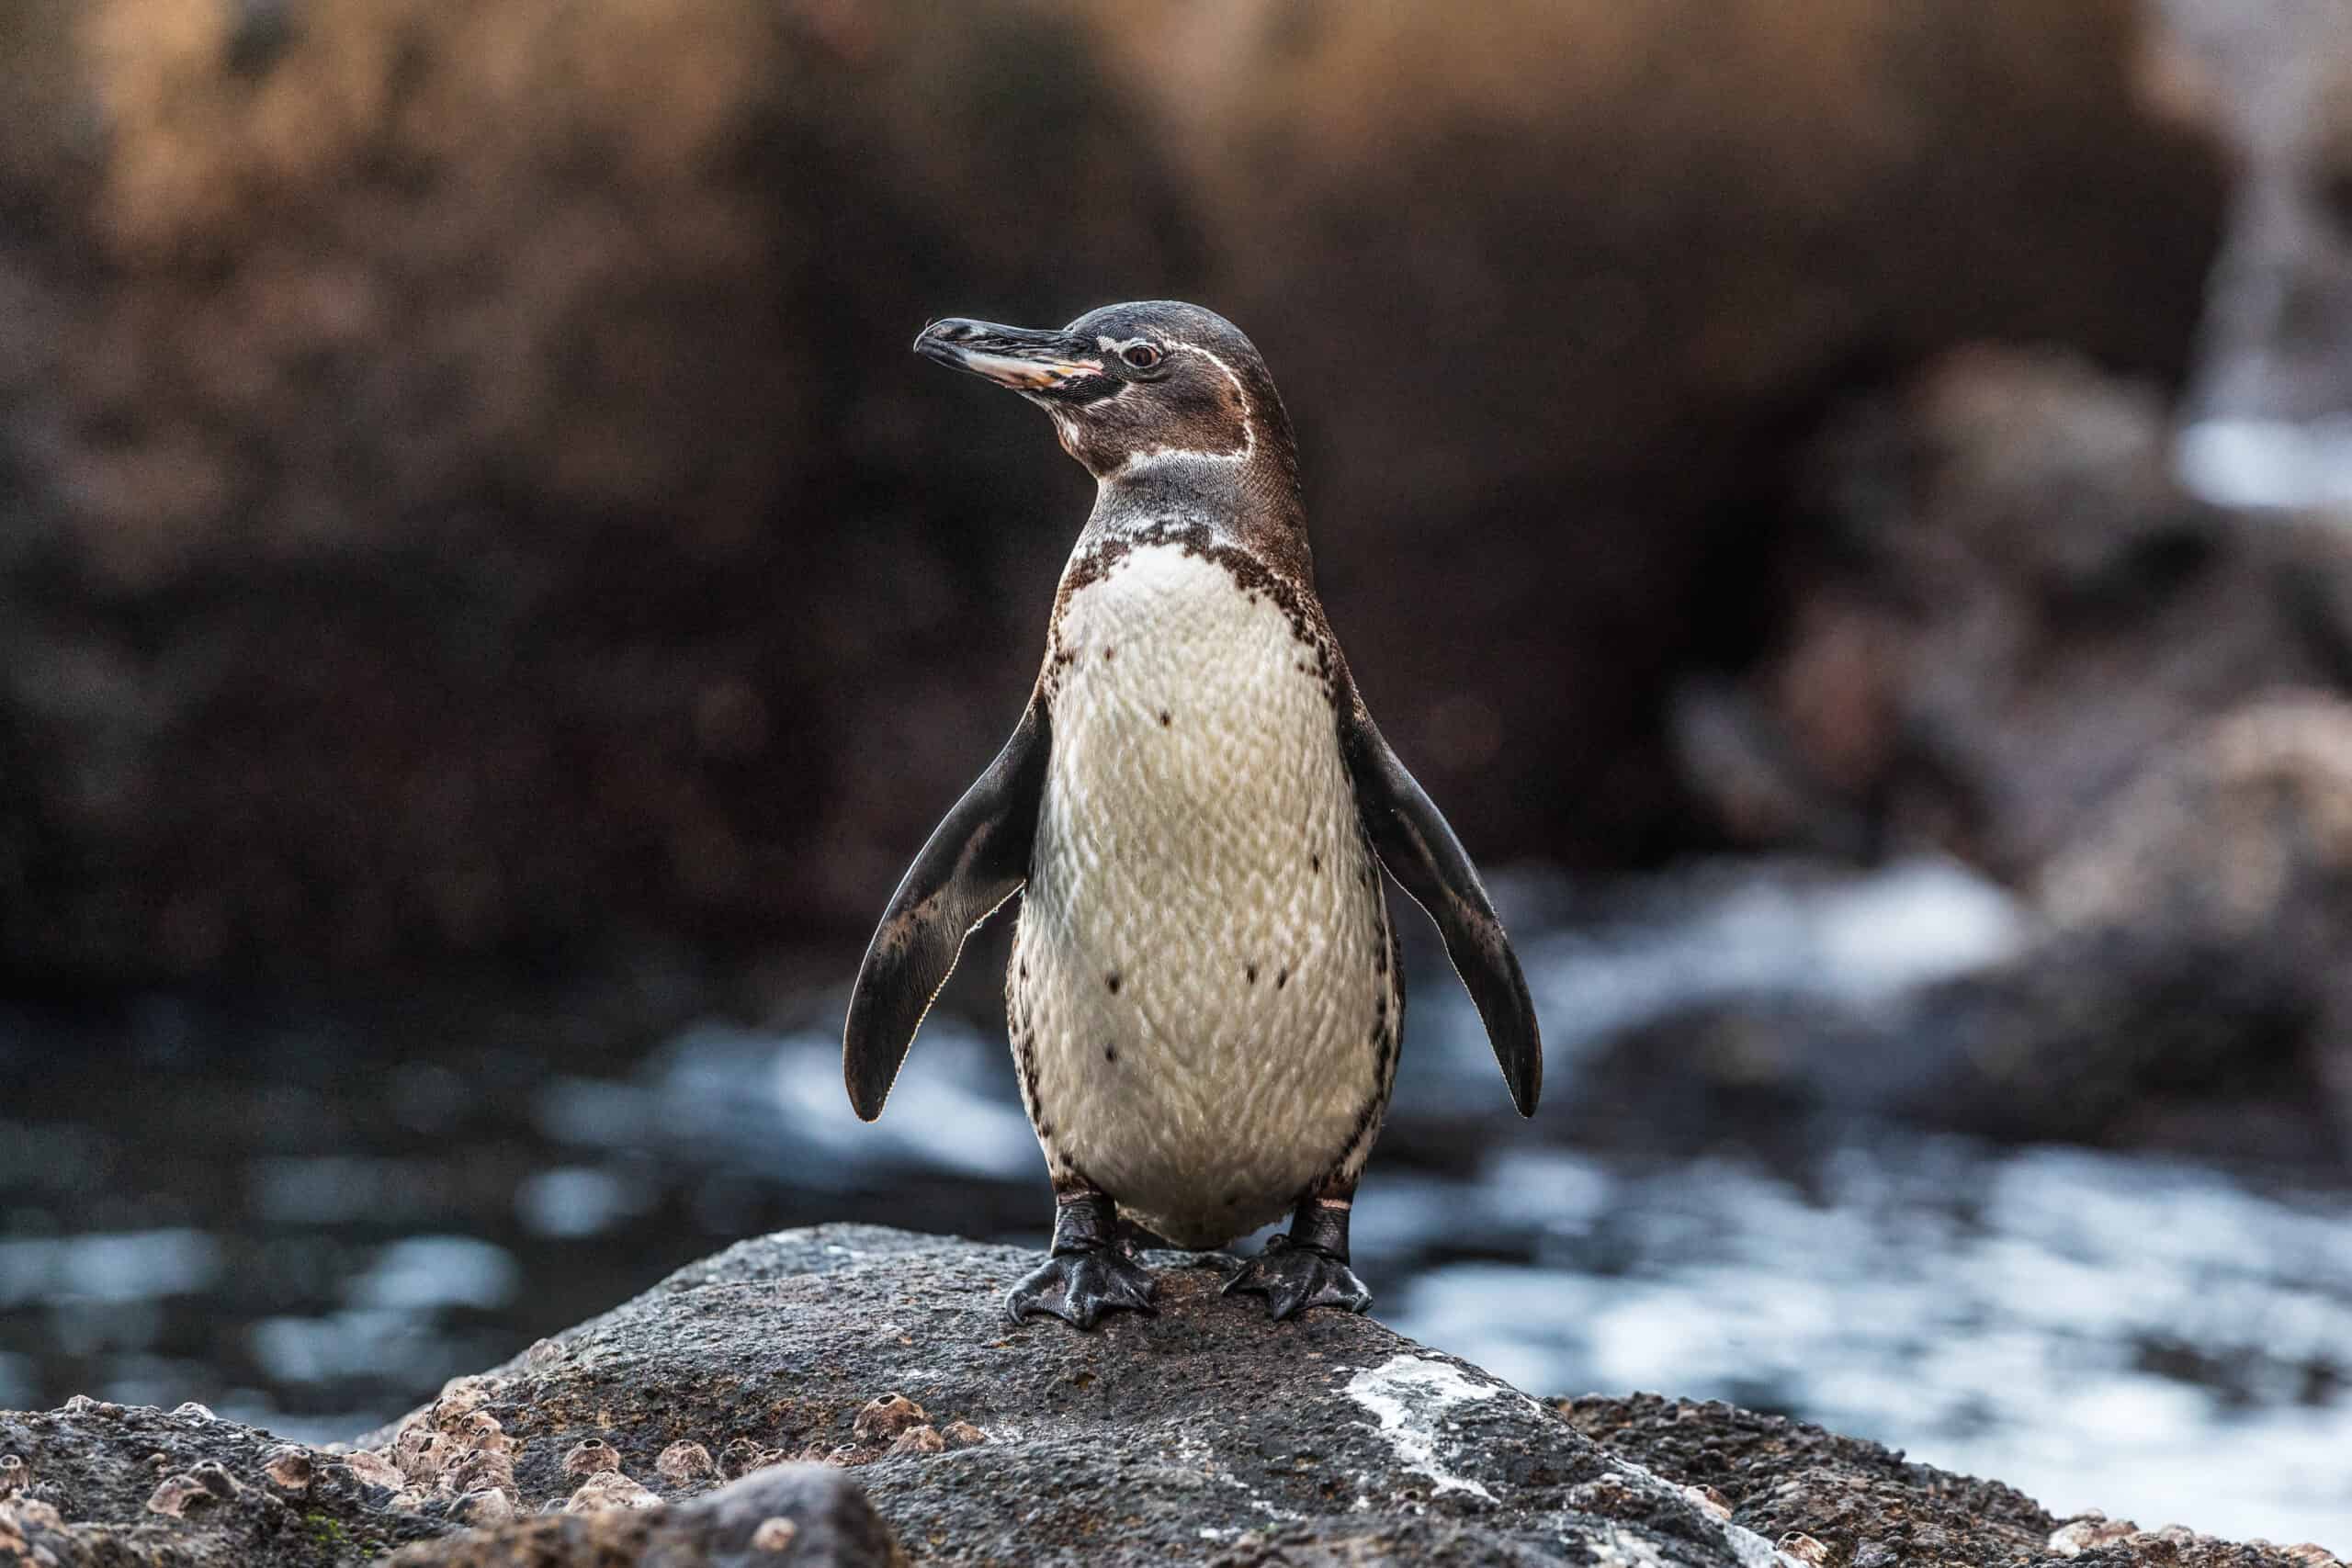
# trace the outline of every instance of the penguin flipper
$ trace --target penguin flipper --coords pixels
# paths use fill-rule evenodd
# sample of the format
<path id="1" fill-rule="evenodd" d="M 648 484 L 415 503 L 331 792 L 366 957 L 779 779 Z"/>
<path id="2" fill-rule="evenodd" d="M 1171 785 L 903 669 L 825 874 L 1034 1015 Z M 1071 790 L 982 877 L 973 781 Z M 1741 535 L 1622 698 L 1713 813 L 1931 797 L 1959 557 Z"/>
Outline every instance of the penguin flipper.
<path id="1" fill-rule="evenodd" d="M 1479 1011 L 1515 1105 L 1522 1116 L 1532 1116 L 1540 1092 L 1543 1065 L 1539 1026 L 1520 964 L 1474 865 L 1445 818 L 1386 743 L 1367 712 L 1358 703 L 1341 727 L 1342 750 L 1351 773 L 1362 821 L 1383 866 L 1437 925 L 1453 966 Z"/>
<path id="2" fill-rule="evenodd" d="M 844 1030 L 843 1066 L 849 1097 L 857 1115 L 868 1122 L 877 1117 L 918 1028 L 952 971 L 968 934 L 1022 887 L 1026 880 L 1049 754 L 1049 721 L 1044 703 L 1035 695 L 1001 751 L 935 829 L 900 882 L 869 944 L 855 984 Z"/>

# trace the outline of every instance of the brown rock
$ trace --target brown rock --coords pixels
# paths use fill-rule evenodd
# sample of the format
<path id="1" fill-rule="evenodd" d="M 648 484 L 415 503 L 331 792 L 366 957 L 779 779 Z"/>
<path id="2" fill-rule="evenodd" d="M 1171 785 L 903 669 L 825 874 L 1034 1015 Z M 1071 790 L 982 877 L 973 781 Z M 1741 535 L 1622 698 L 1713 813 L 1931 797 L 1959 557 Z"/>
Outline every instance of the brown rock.
<path id="1" fill-rule="evenodd" d="M 209 0 L 42 0 L 9 26 L 1 199 L 0 383 L 12 544 L 0 568 L 0 969 L 48 976 L 373 972 L 505 953 L 579 953 L 644 929 L 751 950 L 788 932 L 862 933 L 907 856 L 1000 740 L 1034 669 L 1035 620 L 1088 491 L 1031 412 L 925 370 L 899 351 L 924 313 L 989 306 L 1050 322 L 1097 301 L 1103 278 L 1198 295 L 1259 335 L 1304 426 L 1328 592 L 1374 709 L 1476 847 L 1607 863 L 1653 856 L 1688 833 L 1655 716 L 1698 641 L 1710 666 L 1743 656 L 1772 615 L 1780 454 L 1857 364 L 1902 370 L 1958 342 L 2050 340 L 2170 383 L 2187 360 L 2226 195 L 2217 147 L 2142 94 L 2140 8 L 2130 0 L 1922 0 L 1893 39 L 1882 5 L 1737 0 L 1448 6 L 837 5 L 697 0 L 650 8 L 369 0 L 240 8 Z M 1055 114 L 1007 114 L 1004 85 L 1045 68 Z M 1054 239 L 1005 218 L 1007 169 Z"/>

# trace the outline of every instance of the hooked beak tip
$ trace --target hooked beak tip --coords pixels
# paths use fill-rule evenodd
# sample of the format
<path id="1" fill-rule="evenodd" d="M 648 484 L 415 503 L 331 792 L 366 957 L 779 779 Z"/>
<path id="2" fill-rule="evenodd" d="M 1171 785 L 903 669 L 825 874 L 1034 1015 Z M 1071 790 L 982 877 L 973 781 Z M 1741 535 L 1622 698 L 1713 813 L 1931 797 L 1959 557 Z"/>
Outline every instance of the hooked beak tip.
<path id="1" fill-rule="evenodd" d="M 1080 344 L 1060 333 L 1004 327 L 960 318 L 946 318 L 929 322 L 914 341 L 914 350 L 922 355 L 1019 391 L 1034 393 L 1050 392 L 1103 372 L 1102 361 L 1084 353 Z"/>

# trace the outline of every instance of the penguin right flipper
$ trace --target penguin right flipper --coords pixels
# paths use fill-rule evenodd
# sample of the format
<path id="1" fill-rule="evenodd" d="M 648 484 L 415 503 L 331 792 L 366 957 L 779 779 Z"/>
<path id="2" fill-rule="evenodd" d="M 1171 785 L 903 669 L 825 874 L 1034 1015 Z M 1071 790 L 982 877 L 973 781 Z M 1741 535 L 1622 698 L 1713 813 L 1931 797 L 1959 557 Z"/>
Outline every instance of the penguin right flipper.
<path id="1" fill-rule="evenodd" d="M 1342 751 L 1351 773 L 1362 822 L 1384 867 L 1438 926 L 1450 959 L 1480 1013 L 1515 1105 L 1522 1116 L 1532 1116 L 1540 1091 L 1543 1065 L 1539 1026 L 1520 964 L 1471 860 L 1440 811 L 1392 750 L 1360 702 L 1351 705 L 1341 727 Z"/>
<path id="2" fill-rule="evenodd" d="M 918 1028 L 955 965 L 967 935 L 1023 886 L 1027 877 L 1050 750 L 1049 720 L 1043 701 L 1035 694 L 1004 748 L 935 829 L 906 874 L 869 944 L 854 988 L 844 1032 L 844 1074 L 851 1103 L 862 1120 L 876 1119 Z"/>

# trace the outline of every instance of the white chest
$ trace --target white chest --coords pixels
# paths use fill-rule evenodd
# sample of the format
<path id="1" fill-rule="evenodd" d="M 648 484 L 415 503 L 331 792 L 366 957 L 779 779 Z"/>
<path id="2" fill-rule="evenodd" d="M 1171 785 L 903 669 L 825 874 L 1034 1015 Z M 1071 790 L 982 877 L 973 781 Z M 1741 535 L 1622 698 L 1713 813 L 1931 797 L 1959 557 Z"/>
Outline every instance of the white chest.
<path id="1" fill-rule="evenodd" d="M 1050 1160 L 1089 1179 L 1171 1238 L 1192 1246 L 1218 1243 L 1272 1218 L 1348 1154 L 1384 1084 L 1399 1011 L 1378 872 L 1365 848 L 1317 650 L 1271 594 L 1247 590 L 1224 565 L 1173 545 L 1142 547 L 1069 598 L 1060 619 L 1052 754 L 1008 989 L 1026 1091 Z"/>

